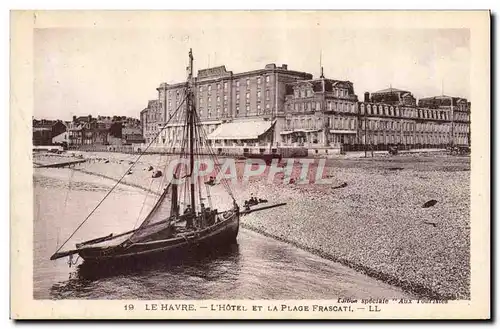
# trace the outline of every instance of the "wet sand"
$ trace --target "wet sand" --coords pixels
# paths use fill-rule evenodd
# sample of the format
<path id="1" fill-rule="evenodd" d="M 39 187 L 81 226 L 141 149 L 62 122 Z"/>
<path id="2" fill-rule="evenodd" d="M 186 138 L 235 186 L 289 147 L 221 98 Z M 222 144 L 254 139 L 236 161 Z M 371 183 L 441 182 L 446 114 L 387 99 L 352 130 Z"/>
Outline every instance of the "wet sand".
<path id="1" fill-rule="evenodd" d="M 432 156 L 410 155 L 394 157 L 366 159 L 341 159 L 327 160 L 323 176 L 331 180 L 329 184 L 281 184 L 279 173 L 272 183 L 268 183 L 267 171 L 259 177 L 252 177 L 248 183 L 240 183 L 234 186 L 240 202 L 248 198 L 251 193 L 272 203 L 287 202 L 287 207 L 267 210 L 266 216 L 249 215 L 242 218 L 242 226 L 313 252 L 325 258 L 334 260 L 421 296 L 451 299 L 468 299 L 470 295 L 470 191 L 470 163 L 467 157 L 455 157 L 437 154 Z M 130 166 L 130 161 L 137 159 L 137 155 L 111 153 L 82 153 L 85 157 L 107 159 L 108 164 L 102 160 L 83 164 L 76 169 L 118 180 Z M 151 173 L 145 169 L 150 165 L 156 168 L 161 162 L 160 155 L 144 155 L 131 173 L 123 179 L 126 184 L 154 190 L 156 182 L 151 183 Z M 439 201 L 431 208 L 422 208 L 422 204 L 431 199 Z M 293 176 L 297 177 L 300 167 L 294 166 Z M 241 162 L 236 164 L 240 173 L 243 166 Z"/>

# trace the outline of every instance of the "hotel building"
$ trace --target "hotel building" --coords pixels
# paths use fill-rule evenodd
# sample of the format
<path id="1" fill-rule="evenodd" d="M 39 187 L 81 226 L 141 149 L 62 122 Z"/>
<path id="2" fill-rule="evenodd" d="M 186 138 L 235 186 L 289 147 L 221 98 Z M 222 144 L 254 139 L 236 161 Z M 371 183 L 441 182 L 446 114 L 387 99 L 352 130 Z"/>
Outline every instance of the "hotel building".
<path id="1" fill-rule="evenodd" d="M 347 151 L 368 149 L 385 150 L 391 145 L 397 145 L 401 148 L 443 148 L 450 145 L 470 145 L 470 102 L 463 98 L 443 96 L 424 98 L 417 101 L 410 91 L 390 87 L 373 93 L 365 93 L 363 101 L 359 101 L 352 82 L 325 78 L 323 73 L 315 80 L 310 73 L 289 70 L 287 65 L 268 64 L 261 69 L 240 73 L 229 71 L 223 66 L 199 70 L 194 83 L 196 108 L 207 139 L 212 146 L 219 147 L 244 146 L 302 146 L 319 149 L 342 148 Z M 163 82 L 157 89 L 159 99 L 150 101 L 147 108 L 141 112 L 141 120 L 145 141 L 156 146 L 177 145 L 182 138 L 186 106 L 183 101 L 186 83 L 168 84 Z"/>

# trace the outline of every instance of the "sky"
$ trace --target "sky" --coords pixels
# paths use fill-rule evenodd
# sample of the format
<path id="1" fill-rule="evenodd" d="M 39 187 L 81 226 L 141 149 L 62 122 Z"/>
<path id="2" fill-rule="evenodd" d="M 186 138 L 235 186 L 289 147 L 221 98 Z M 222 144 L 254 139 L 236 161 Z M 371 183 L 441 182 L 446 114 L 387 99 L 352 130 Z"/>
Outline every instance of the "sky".
<path id="1" fill-rule="evenodd" d="M 48 28 L 34 29 L 34 117 L 39 118 L 70 120 L 73 115 L 124 115 L 139 118 L 139 114 L 147 105 L 148 100 L 158 98 L 156 89 L 161 82 L 171 83 L 184 81 L 189 48 L 193 49 L 195 70 L 222 65 L 234 73 L 263 68 L 267 63 L 288 64 L 288 69 L 312 73 L 317 78 L 320 73 L 320 60 L 327 78 L 353 81 L 356 95 L 362 100 L 364 93 L 392 87 L 411 91 L 416 98 L 443 94 L 470 98 L 470 34 L 468 29 L 449 29 L 331 28 L 318 26 L 310 27 L 299 24 L 272 24 L 264 22 L 260 24 L 228 26 L 221 24 L 189 27 L 101 28 Z"/>

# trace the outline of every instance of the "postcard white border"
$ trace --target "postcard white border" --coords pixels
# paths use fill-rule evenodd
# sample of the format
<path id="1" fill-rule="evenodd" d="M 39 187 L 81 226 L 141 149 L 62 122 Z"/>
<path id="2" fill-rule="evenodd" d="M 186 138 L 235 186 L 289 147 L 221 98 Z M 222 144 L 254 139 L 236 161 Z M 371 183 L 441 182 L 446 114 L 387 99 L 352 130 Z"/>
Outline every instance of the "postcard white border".
<path id="1" fill-rule="evenodd" d="M 357 318 L 393 318 L 408 319 L 431 318 L 459 318 L 464 319 L 489 317 L 490 283 L 490 167 L 490 19 L 488 11 L 386 12 L 382 11 L 334 12 L 323 11 L 319 12 L 280 11 L 276 12 L 174 12 L 168 21 L 160 12 L 141 12 L 67 11 L 49 12 L 18 11 L 11 13 L 11 118 L 10 122 L 11 140 L 11 188 L 11 317 L 17 319 L 66 319 L 70 318 L 123 319 L 138 318 L 142 319 L 245 318 L 317 318 L 326 319 Z M 134 28 L 178 26 L 184 24 L 230 24 L 242 26 L 252 26 L 258 20 L 260 24 L 278 24 L 284 19 L 293 21 L 297 27 L 310 27 L 312 22 L 321 22 L 322 26 L 336 27 L 399 28 L 469 28 L 471 32 L 471 100 L 473 107 L 471 118 L 472 141 L 471 176 L 471 300 L 453 302 L 443 305 L 413 305 L 390 304 L 379 313 L 319 313 L 281 312 L 277 313 L 241 312 L 216 313 L 204 311 L 190 312 L 153 312 L 141 310 L 146 301 L 72 301 L 68 300 L 50 301 L 33 299 L 33 224 L 32 204 L 31 117 L 33 106 L 33 28 L 64 27 L 111 27 Z M 220 303 L 251 305 L 325 303 L 321 301 L 294 300 L 290 301 L 216 301 Z M 138 305 L 133 313 L 123 309 L 126 304 Z M 210 301 L 185 301 L 199 306 L 210 304 Z M 203 15 L 203 19 L 193 19 L 194 15 Z M 266 15 L 274 15 L 272 19 L 261 19 Z M 155 301 L 165 303 L 169 301 Z"/>

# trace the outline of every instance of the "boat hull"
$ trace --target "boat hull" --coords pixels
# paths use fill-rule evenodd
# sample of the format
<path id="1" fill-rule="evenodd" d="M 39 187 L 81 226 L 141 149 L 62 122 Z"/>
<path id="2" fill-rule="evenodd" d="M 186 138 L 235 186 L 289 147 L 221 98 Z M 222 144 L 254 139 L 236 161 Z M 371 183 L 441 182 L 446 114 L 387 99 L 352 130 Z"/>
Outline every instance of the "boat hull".
<path id="1" fill-rule="evenodd" d="M 124 262 L 135 261 L 139 259 L 160 258 L 164 260 L 175 253 L 182 253 L 188 251 L 195 251 L 196 249 L 205 247 L 214 248 L 221 245 L 227 245 L 235 242 L 239 231 L 239 213 L 233 213 L 230 217 L 203 230 L 197 231 L 186 235 L 168 239 L 141 243 L 132 243 L 129 245 L 119 245 L 105 248 L 99 247 L 89 247 L 81 248 L 78 253 L 87 263 L 117 262 Z"/>

